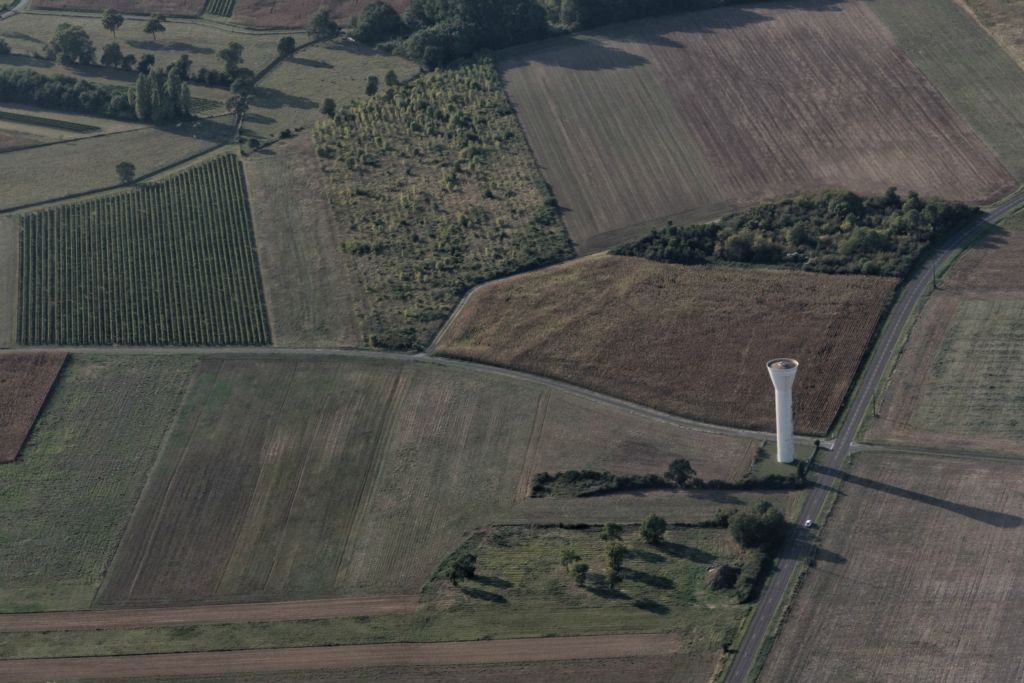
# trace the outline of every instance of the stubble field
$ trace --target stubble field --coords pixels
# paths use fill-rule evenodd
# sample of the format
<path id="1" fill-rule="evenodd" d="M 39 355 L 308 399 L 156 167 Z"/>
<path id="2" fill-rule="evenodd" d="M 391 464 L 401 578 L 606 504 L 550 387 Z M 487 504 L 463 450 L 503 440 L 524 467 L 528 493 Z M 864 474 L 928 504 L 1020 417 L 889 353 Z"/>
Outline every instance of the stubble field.
<path id="1" fill-rule="evenodd" d="M 878 414 L 866 432 L 870 441 L 964 448 L 1024 455 L 1024 387 L 1024 270 L 1019 266 L 1024 255 L 1024 216 L 1016 215 L 1000 225 L 963 254 L 929 298 L 913 328 L 878 406 Z"/>
<path id="2" fill-rule="evenodd" d="M 202 362 L 175 426 L 97 599 L 100 604 L 159 604 L 418 590 L 467 532 L 502 517 L 529 514 L 535 501 L 524 500 L 533 468 L 602 466 L 615 471 L 633 471 L 638 457 L 660 474 L 674 457 L 688 457 L 702 478 L 727 478 L 748 468 L 754 445 L 742 438 L 694 436 L 679 427 L 628 412 L 596 409 L 590 401 L 532 383 L 428 363 L 306 357 L 274 359 L 211 358 Z M 621 521 L 637 521 L 651 506 L 682 522 L 703 518 L 724 502 L 719 497 L 682 493 L 632 497 Z M 543 505 L 549 522 L 568 521 L 573 508 L 558 509 Z M 568 421 L 592 431 L 593 440 L 580 443 Z"/>
<path id="3" fill-rule="evenodd" d="M 25 353 L 0 355 L 0 464 L 9 463 L 15 460 L 65 360 L 65 353 Z"/>
<path id="4" fill-rule="evenodd" d="M 584 254 L 626 241 L 665 219 L 688 222 L 800 191 L 839 187 L 876 195 L 897 181 L 902 189 L 954 199 L 983 201 L 1001 196 L 1016 184 L 1008 171 L 895 44 L 890 33 L 863 3 L 807 0 L 778 7 L 771 4 L 735 7 L 635 22 L 591 36 L 572 36 L 521 50 L 503 58 L 503 75 L 531 145 L 566 214 L 571 236 Z"/>
<path id="5" fill-rule="evenodd" d="M 794 357 L 802 363 L 795 387 L 795 425 L 799 433 L 825 434 L 840 408 L 880 316 L 897 284 L 896 278 L 823 275 L 782 270 L 724 267 L 693 267 L 654 263 L 645 259 L 600 255 L 485 285 L 474 292 L 439 339 L 437 353 L 513 368 L 552 377 L 697 420 L 770 430 L 774 420 L 772 389 L 764 363 L 774 357 Z"/>
<path id="6" fill-rule="evenodd" d="M 1024 598 L 1018 568 L 1024 545 L 1019 514 L 1024 507 L 1024 472 L 1018 462 L 982 459 L 934 458 L 883 453 L 857 455 L 821 540 L 825 552 L 805 577 L 759 680 L 790 683 L 842 680 L 962 681 L 970 682 L 1019 680 L 1024 673 L 1020 619 Z"/>

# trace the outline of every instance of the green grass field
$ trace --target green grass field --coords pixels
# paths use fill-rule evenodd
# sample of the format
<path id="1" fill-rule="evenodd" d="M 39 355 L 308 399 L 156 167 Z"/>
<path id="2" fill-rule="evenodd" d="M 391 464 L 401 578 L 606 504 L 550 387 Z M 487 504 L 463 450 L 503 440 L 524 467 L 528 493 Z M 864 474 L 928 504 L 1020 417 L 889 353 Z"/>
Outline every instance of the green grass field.
<path id="1" fill-rule="evenodd" d="M 234 155 L 223 155 L 162 180 L 103 198 L 63 205 L 22 216 L 18 340 L 23 345 L 125 344 L 130 345 L 237 345 L 269 343 L 269 332 L 241 163 Z"/>
<path id="2" fill-rule="evenodd" d="M 17 277 L 19 248 L 18 243 L 18 220 L 11 216 L 0 216 L 0 348 L 13 346 L 16 338 L 18 283 Z"/>
<path id="3" fill-rule="evenodd" d="M 865 4 L 877 14 L 895 36 L 898 45 L 950 103 L 978 133 L 1019 181 L 1024 181 L 1024 71 L 976 21 L 952 0 L 873 0 Z"/>
<path id="4" fill-rule="evenodd" d="M 340 110 L 335 121 L 321 121 L 315 132 L 319 155 L 330 160 L 328 172 L 343 247 L 352 257 L 363 292 L 360 308 L 363 335 L 371 346 L 389 348 L 424 348 L 465 291 L 479 282 L 561 260 L 572 254 L 565 229 L 540 176 L 493 64 L 486 61 L 433 72 L 384 94 Z"/>
<path id="5" fill-rule="evenodd" d="M 242 134 L 266 138 L 276 135 L 284 128 L 311 127 L 320 116 L 319 107 L 323 98 L 332 98 L 339 105 L 366 98 L 365 91 L 368 77 L 375 74 L 383 84 L 385 73 L 393 69 L 403 82 L 418 73 L 419 66 L 400 57 L 383 54 L 352 43 L 336 41 L 310 46 L 281 62 L 261 80 L 255 94 L 252 107 L 246 118 Z"/>
<path id="6" fill-rule="evenodd" d="M 0 468 L 0 572 L 5 577 L 0 592 L 0 612 L 88 608 L 138 497 L 193 366 L 192 360 L 174 357 L 135 357 L 129 358 L 75 356 L 70 358 L 18 460 Z"/>
<path id="7" fill-rule="evenodd" d="M 442 641 L 557 635 L 592 635 L 608 633 L 677 633 L 682 642 L 679 653 L 706 677 L 723 644 L 732 641 L 750 605 L 737 605 L 733 590 L 710 591 L 706 586 L 707 571 L 718 563 L 742 563 L 742 554 L 725 529 L 670 528 L 663 546 L 643 545 L 634 526 L 626 531 L 624 542 L 629 550 L 623 566 L 623 583 L 613 592 L 603 585 L 605 546 L 598 529 L 576 530 L 495 527 L 470 539 L 466 547 L 478 554 L 478 578 L 453 587 L 444 579 L 434 579 L 423 592 L 421 608 L 414 614 L 292 622 L 40 633 L 6 634 L 0 653 L 4 657 L 62 656 L 256 648 L 382 642 Z M 586 588 L 577 587 L 559 563 L 563 547 L 572 547 L 593 569 Z"/>

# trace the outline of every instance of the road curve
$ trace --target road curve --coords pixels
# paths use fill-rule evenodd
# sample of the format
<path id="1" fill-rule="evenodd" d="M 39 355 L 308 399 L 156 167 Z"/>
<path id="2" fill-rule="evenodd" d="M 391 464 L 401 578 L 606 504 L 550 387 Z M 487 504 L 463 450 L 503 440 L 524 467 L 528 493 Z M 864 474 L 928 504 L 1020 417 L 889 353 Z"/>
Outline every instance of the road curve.
<path id="1" fill-rule="evenodd" d="M 903 288 L 862 374 L 862 379 L 851 398 L 844 422 L 830 450 L 822 463 L 826 471 L 839 472 L 848 456 L 857 433 L 901 336 L 911 319 L 915 308 L 928 292 L 933 276 L 956 251 L 985 230 L 988 223 L 994 222 L 1024 205 L 1024 194 L 1012 197 L 993 207 L 985 216 L 954 234 L 930 256 Z M 783 552 L 777 570 L 766 583 L 755 612 L 725 679 L 725 683 L 741 683 L 746 680 L 768 633 L 774 616 L 801 561 L 794 549 L 807 541 L 809 532 L 801 526 L 788 543 L 790 552 Z M 798 519 L 817 519 L 822 510 L 828 491 L 837 485 L 837 476 L 813 473 L 812 478 L 816 484 L 805 502 Z"/>
<path id="2" fill-rule="evenodd" d="M 0 613 L 0 632 L 55 631 L 178 626 L 184 625 L 287 621 L 408 613 L 415 611 L 419 597 L 415 595 L 385 595 L 271 602 L 146 608 L 124 608 L 62 612 Z"/>
<path id="3" fill-rule="evenodd" d="M 463 642 L 407 643 L 168 654 L 9 660 L 0 661 L 0 683 L 12 682 L 23 683 L 86 678 L 93 679 L 152 678 L 171 675 L 194 676 L 232 673 L 390 666 L 424 666 L 577 660 L 670 655 L 679 649 L 677 636 L 665 634 L 635 634 L 630 635 L 535 638 Z"/>

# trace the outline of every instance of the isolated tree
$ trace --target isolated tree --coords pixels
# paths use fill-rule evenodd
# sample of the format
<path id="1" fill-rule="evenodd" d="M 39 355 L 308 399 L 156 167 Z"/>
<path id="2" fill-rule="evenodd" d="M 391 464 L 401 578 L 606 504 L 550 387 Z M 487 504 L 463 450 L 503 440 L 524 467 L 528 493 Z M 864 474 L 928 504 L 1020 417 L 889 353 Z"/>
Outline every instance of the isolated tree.
<path id="1" fill-rule="evenodd" d="M 445 573 L 452 585 L 458 585 L 458 582 L 462 580 L 471 579 L 475 576 L 477 559 L 475 555 L 468 553 L 464 553 L 459 556 L 449 563 Z"/>
<path id="2" fill-rule="evenodd" d="M 664 477 L 681 488 L 685 486 L 696 477 L 696 472 L 692 467 L 688 460 L 680 458 L 673 461 L 670 465 Z"/>
<path id="3" fill-rule="evenodd" d="M 294 37 L 286 36 L 280 39 L 277 45 L 277 53 L 280 58 L 285 58 L 294 54 L 296 47 L 296 42 Z"/>
<path id="4" fill-rule="evenodd" d="M 240 116 L 244 115 L 249 109 L 249 96 L 232 95 L 225 103 L 226 110 L 230 113 Z"/>
<path id="5" fill-rule="evenodd" d="M 613 571 L 617 571 L 621 569 L 624 560 L 627 554 L 627 549 L 622 543 L 614 542 L 609 544 L 606 551 L 609 569 Z"/>
<path id="6" fill-rule="evenodd" d="M 394 70 L 389 70 L 385 76 L 385 84 L 390 87 L 396 87 L 400 85 L 400 81 L 399 78 Z"/>
<path id="7" fill-rule="evenodd" d="M 367 44 L 374 45 L 398 36 L 402 29 L 402 21 L 400 16 L 394 8 L 387 4 L 378 0 L 366 6 L 355 22 L 350 32 L 351 37 L 357 41 Z"/>
<path id="8" fill-rule="evenodd" d="M 136 68 L 139 73 L 148 74 L 155 63 L 156 59 L 154 55 L 150 53 L 147 53 L 140 58 L 137 64 Z"/>
<path id="9" fill-rule="evenodd" d="M 249 97 L 253 95 L 255 90 L 255 78 L 251 71 L 247 69 L 239 69 L 236 73 L 236 75 L 232 81 L 229 89 L 232 94 L 245 97 Z"/>
<path id="10" fill-rule="evenodd" d="M 65 65 L 77 63 L 82 64 L 93 64 L 95 57 L 95 48 L 90 38 L 83 28 L 66 23 L 61 23 L 57 28 L 54 35 L 45 47 L 45 54 L 50 59 L 56 60 Z"/>
<path id="11" fill-rule="evenodd" d="M 570 572 L 572 566 L 581 559 L 577 552 L 572 547 L 567 547 L 562 550 L 560 562 L 561 566 L 568 572 Z"/>
<path id="12" fill-rule="evenodd" d="M 326 116 L 333 117 L 336 112 L 336 103 L 334 99 L 330 98 L 325 98 L 321 103 L 320 109 L 320 113 Z"/>
<path id="13" fill-rule="evenodd" d="M 620 583 L 621 585 L 622 577 L 621 573 L 617 570 L 610 570 L 606 577 L 606 582 L 610 590 L 615 591 Z"/>
<path id="14" fill-rule="evenodd" d="M 124 56 L 118 43 L 110 43 L 103 47 L 100 58 L 100 64 L 107 67 L 116 68 L 120 68 L 124 60 Z"/>
<path id="15" fill-rule="evenodd" d="M 583 587 L 586 583 L 589 570 L 589 565 L 581 562 L 577 562 L 572 565 L 571 574 L 577 586 Z"/>
<path id="16" fill-rule="evenodd" d="M 307 30 L 309 34 L 313 39 L 318 41 L 330 39 L 339 35 L 340 31 L 339 25 L 333 20 L 329 11 L 327 8 L 321 8 L 313 17 Z"/>
<path id="17" fill-rule="evenodd" d="M 642 539 L 649 544 L 656 545 L 662 542 L 667 528 L 667 524 L 665 519 L 659 516 L 652 514 L 645 518 L 641 525 L 640 532 Z"/>
<path id="18" fill-rule="evenodd" d="M 101 19 L 102 26 L 107 30 L 111 31 L 116 40 L 116 30 L 121 27 L 124 22 L 124 17 L 114 9 L 109 8 L 103 11 Z"/>
<path id="19" fill-rule="evenodd" d="M 243 55 L 243 46 L 237 42 L 232 42 L 226 47 L 218 52 L 218 57 L 224 62 L 226 71 L 233 76 L 237 73 L 240 65 L 244 62 Z"/>
<path id="20" fill-rule="evenodd" d="M 156 34 L 166 31 L 164 24 L 166 18 L 161 15 L 154 15 L 149 18 L 143 29 L 145 33 L 150 34 L 153 40 L 156 41 Z"/>
<path id="21" fill-rule="evenodd" d="M 623 531 L 623 527 L 618 524 L 609 522 L 604 525 L 601 532 L 601 539 L 608 541 L 616 541 L 621 539 Z"/>
<path id="22" fill-rule="evenodd" d="M 378 92 L 379 88 L 379 77 L 370 75 L 367 80 L 366 90 L 365 91 L 367 96 L 374 96 Z"/>
<path id="23" fill-rule="evenodd" d="M 136 168 L 133 163 L 126 161 L 122 161 L 116 165 L 115 170 L 121 183 L 126 185 L 130 184 L 134 181 L 136 174 Z"/>

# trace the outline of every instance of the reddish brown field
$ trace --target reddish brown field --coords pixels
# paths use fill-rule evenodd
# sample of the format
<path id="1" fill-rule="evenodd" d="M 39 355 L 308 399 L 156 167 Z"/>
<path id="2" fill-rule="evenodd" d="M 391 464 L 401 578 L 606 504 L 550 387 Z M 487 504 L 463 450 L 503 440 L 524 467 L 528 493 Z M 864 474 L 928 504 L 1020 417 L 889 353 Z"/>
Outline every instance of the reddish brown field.
<path id="1" fill-rule="evenodd" d="M 0 463 L 11 462 L 15 460 L 64 362 L 66 353 L 27 353 L 0 354 Z"/>
<path id="2" fill-rule="evenodd" d="M 206 0 L 32 0 L 32 9 L 49 10 L 67 10 L 101 12 L 109 8 L 123 13 L 138 14 L 161 14 L 167 16 L 198 16 L 202 13 Z"/>
<path id="3" fill-rule="evenodd" d="M 810 434 L 826 433 L 838 412 L 882 312 L 898 281 L 893 278 L 824 275 L 769 269 L 677 266 L 628 257 L 597 256 L 488 284 L 473 293 L 436 345 L 439 353 L 518 369 L 556 378 L 673 413 L 709 422 L 768 429 L 773 425 L 773 395 L 764 362 L 776 356 L 794 357 L 802 362 L 795 386 L 796 430 Z"/>
<path id="4" fill-rule="evenodd" d="M 565 211 L 570 234 L 583 254 L 597 251 L 627 240 L 668 219 L 691 221 L 801 191 L 840 187 L 864 193 L 879 193 L 890 185 L 949 198 L 980 201 L 994 198 L 1017 186 L 1009 172 L 895 44 L 891 34 L 864 3 L 804 0 L 777 4 L 747 5 L 634 22 L 588 37 L 567 37 L 512 53 L 501 62 L 508 89 L 544 173 Z"/>
<path id="5" fill-rule="evenodd" d="M 902 681 L 975 683 L 1020 680 L 1024 674 L 1024 632 L 1020 629 L 1024 603 L 1024 589 L 1020 574 L 1020 559 L 1024 549 L 1021 514 L 1024 509 L 1024 469 L 1018 461 L 912 456 L 890 453 L 857 454 L 822 536 L 816 564 L 805 576 L 759 680 L 771 683 L 817 683 L 823 681 Z"/>
<path id="6" fill-rule="evenodd" d="M 360 14 L 367 5 L 371 4 L 372 0 L 236 0 L 231 17 L 233 21 L 256 27 L 301 27 L 306 25 L 314 13 L 324 6 L 329 7 L 335 19 L 344 26 Z M 388 0 L 388 4 L 403 13 L 411 0 Z"/>

